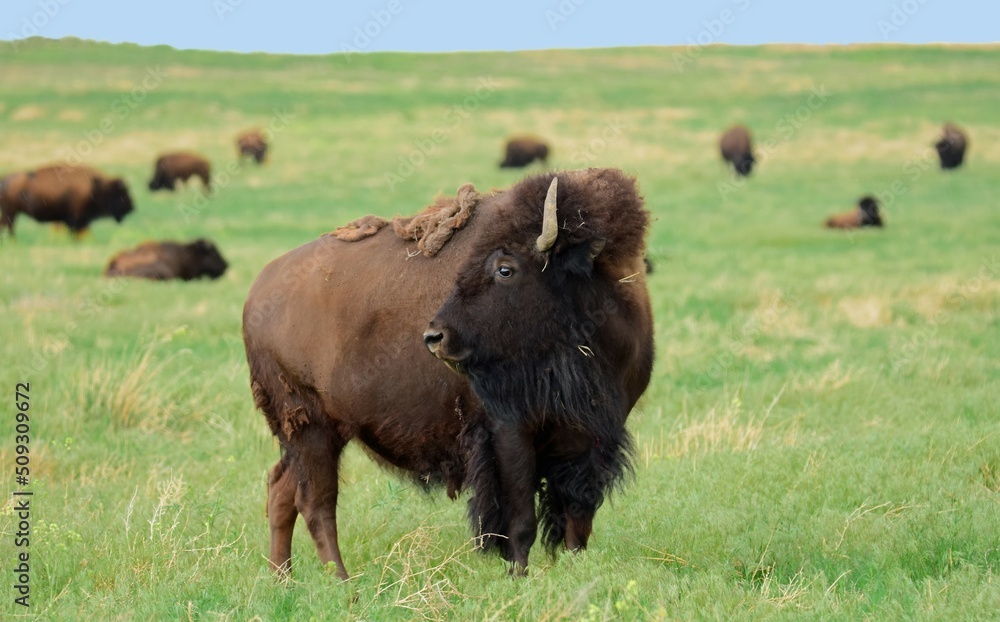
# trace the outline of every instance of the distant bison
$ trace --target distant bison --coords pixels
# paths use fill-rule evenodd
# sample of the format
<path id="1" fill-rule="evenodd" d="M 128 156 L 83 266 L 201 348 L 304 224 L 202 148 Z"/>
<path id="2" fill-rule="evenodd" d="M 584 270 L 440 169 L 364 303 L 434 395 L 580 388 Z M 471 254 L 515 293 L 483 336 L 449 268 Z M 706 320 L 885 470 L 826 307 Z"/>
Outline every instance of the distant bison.
<path id="1" fill-rule="evenodd" d="M 176 152 L 162 155 L 156 160 L 153 177 L 149 183 L 149 190 L 154 191 L 160 189 L 175 190 L 177 180 L 185 182 L 193 176 L 197 176 L 202 180 L 203 187 L 207 188 L 210 182 L 210 175 L 211 165 L 207 159 L 199 155 L 186 152 Z"/>
<path id="2" fill-rule="evenodd" d="M 213 242 L 203 239 L 198 239 L 186 244 L 169 241 L 163 242 L 146 242 L 133 249 L 120 252 L 111 259 L 104 273 L 107 277 L 127 276 L 159 280 L 180 279 L 188 281 L 205 276 L 215 279 L 220 277 L 227 269 L 228 265 Z"/>
<path id="3" fill-rule="evenodd" d="M 112 217 L 118 222 L 135 209 L 125 183 L 121 178 L 110 178 L 90 167 L 59 164 L 47 166 L 33 171 L 12 174 L 0 180 L 0 232 L 4 228 L 14 237 L 14 220 L 19 213 L 23 213 L 39 222 L 64 222 L 77 238 L 89 227 L 93 220 L 104 217 Z"/>
<path id="4" fill-rule="evenodd" d="M 942 136 L 935 145 L 937 151 L 940 159 L 940 164 L 942 169 L 952 169 L 957 168 L 962 165 L 968 143 L 967 135 L 955 124 L 949 122 L 944 125 Z"/>
<path id="5" fill-rule="evenodd" d="M 237 141 L 238 150 L 241 157 L 246 156 L 251 157 L 259 164 L 263 163 L 266 158 L 268 147 L 262 132 L 260 130 L 254 129 L 242 133 L 238 136 Z"/>
<path id="6" fill-rule="evenodd" d="M 743 176 L 748 176 L 751 172 L 755 159 L 752 152 L 751 137 L 748 129 L 742 125 L 735 125 L 727 130 L 720 139 L 720 149 L 722 157 L 725 161 L 731 163 L 737 173 Z"/>
<path id="7" fill-rule="evenodd" d="M 532 137 L 509 138 L 505 150 L 505 159 L 498 165 L 502 168 L 517 168 L 524 167 L 536 160 L 546 164 L 549 153 L 549 146 L 539 139 Z"/>
<path id="8" fill-rule="evenodd" d="M 878 201 L 874 197 L 866 196 L 859 200 L 858 207 L 848 212 L 832 216 L 826 220 L 825 226 L 831 228 L 850 229 L 871 226 L 883 227 L 883 222 L 879 213 Z"/>
<path id="9" fill-rule="evenodd" d="M 301 512 L 323 564 L 333 562 L 339 577 L 348 579 L 338 543 L 337 508 L 341 451 L 354 438 L 381 463 L 408 474 L 424 485 L 443 484 L 453 500 L 464 487 L 472 490 L 467 513 L 480 546 L 499 551 L 517 575 L 525 573 L 530 549 L 539 533 L 550 550 L 563 546 L 573 552 L 587 547 L 597 509 L 630 470 L 633 442 L 625 420 L 649 382 L 653 360 L 653 321 L 643 262 L 648 217 L 634 180 L 615 169 L 588 169 L 530 177 L 507 190 L 482 194 L 465 184 L 454 198 L 443 198 L 416 216 L 388 221 L 371 215 L 288 253 L 267 265 L 252 286 L 244 309 L 243 331 L 254 399 L 285 451 L 269 475 L 270 564 L 278 571 L 289 571 L 293 528 Z"/>

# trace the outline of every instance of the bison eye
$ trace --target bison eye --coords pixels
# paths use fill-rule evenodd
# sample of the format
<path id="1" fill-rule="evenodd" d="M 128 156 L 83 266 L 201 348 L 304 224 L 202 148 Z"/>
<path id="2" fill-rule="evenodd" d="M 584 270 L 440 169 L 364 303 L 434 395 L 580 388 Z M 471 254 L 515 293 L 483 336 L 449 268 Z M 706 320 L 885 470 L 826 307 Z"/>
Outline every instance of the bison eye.
<path id="1" fill-rule="evenodd" d="M 499 277 L 503 279 L 508 279 L 512 277 L 514 273 L 514 269 L 507 265 L 500 265 L 496 270 L 495 274 Z"/>

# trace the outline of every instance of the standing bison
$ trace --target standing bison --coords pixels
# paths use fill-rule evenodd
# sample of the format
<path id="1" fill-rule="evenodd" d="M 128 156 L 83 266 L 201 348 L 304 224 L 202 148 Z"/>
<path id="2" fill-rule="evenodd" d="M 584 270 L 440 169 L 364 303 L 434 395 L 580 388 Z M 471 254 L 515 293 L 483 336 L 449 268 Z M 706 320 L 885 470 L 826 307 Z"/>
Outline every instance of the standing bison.
<path id="1" fill-rule="evenodd" d="M 268 146 L 262 133 L 260 130 L 255 129 L 242 132 L 237 138 L 237 145 L 240 157 L 247 156 L 252 158 L 259 164 L 264 162 L 267 154 Z"/>
<path id="2" fill-rule="evenodd" d="M 111 277 L 126 276 L 160 280 L 180 279 L 186 281 L 206 276 L 212 279 L 216 279 L 223 275 L 228 265 L 213 242 L 205 239 L 198 239 L 186 244 L 171 242 L 146 242 L 133 249 L 120 252 L 111 259 L 104 272 L 105 276 Z"/>
<path id="3" fill-rule="evenodd" d="M 850 211 L 829 217 L 825 222 L 825 226 L 829 228 L 851 229 L 872 226 L 883 227 L 883 222 L 880 215 L 877 200 L 871 196 L 865 196 L 859 200 L 857 208 Z"/>
<path id="4" fill-rule="evenodd" d="M 516 168 L 525 167 L 537 159 L 544 165 L 547 161 L 549 150 L 548 145 L 539 139 L 532 137 L 510 138 L 505 147 L 505 159 L 499 164 L 500 168 Z"/>
<path id="5" fill-rule="evenodd" d="M 615 169 L 593 169 L 532 177 L 505 191 L 480 196 L 470 184 L 413 217 L 388 222 L 370 215 L 287 254 L 266 266 L 252 287 L 244 309 L 243 330 L 253 395 L 285 452 L 269 474 L 270 563 L 282 573 L 290 568 L 292 531 L 301 512 L 323 563 L 334 562 L 340 578 L 348 578 L 337 541 L 338 458 L 351 438 L 360 441 L 379 462 L 412 475 L 417 482 L 445 484 L 450 498 L 469 487 L 468 517 L 482 547 L 499 551 L 516 574 L 524 574 L 540 522 L 543 541 L 551 551 L 563 543 L 571 551 L 586 548 L 597 508 L 630 469 L 631 439 L 624 422 L 649 382 L 653 358 L 652 318 L 643 261 L 648 216 L 633 180 Z"/>
<path id="6" fill-rule="evenodd" d="M 942 136 L 935 145 L 940 161 L 941 168 L 946 170 L 958 168 L 963 162 L 968 142 L 966 134 L 956 125 L 949 122 L 944 125 Z"/>
<path id="7" fill-rule="evenodd" d="M 720 139 L 720 150 L 723 159 L 731 164 L 739 175 L 747 176 L 751 173 L 755 160 L 752 151 L 752 145 L 749 131 L 744 125 L 735 125 L 727 130 Z"/>
<path id="8" fill-rule="evenodd" d="M 175 190 L 177 181 L 185 182 L 193 176 L 200 178 L 204 189 L 209 186 L 211 166 L 208 160 L 200 155 L 184 152 L 163 154 L 156 160 L 153 177 L 149 183 L 149 190 L 154 191 L 160 189 Z"/>
<path id="9" fill-rule="evenodd" d="M 119 178 L 110 178 L 90 167 L 59 164 L 7 176 L 0 181 L 0 230 L 6 228 L 10 236 L 14 237 L 14 222 L 17 215 L 23 213 L 39 222 L 64 222 L 77 238 L 89 227 L 93 220 L 104 217 L 112 217 L 120 223 L 134 208 L 125 182 Z"/>

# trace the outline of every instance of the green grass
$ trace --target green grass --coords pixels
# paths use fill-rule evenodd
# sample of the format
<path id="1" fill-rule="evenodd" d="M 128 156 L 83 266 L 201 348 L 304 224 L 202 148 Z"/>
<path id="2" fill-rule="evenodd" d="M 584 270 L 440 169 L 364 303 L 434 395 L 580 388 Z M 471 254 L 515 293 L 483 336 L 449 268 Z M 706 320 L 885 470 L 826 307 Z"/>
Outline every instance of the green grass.
<path id="1" fill-rule="evenodd" d="M 1000 47 L 707 48 L 679 73 L 672 48 L 515 53 L 304 57 L 241 55 L 85 43 L 35 41 L 0 49 L 0 172 L 31 168 L 84 149 L 87 162 L 128 179 L 138 208 L 121 226 L 100 220 L 82 243 L 22 217 L 16 242 L 0 243 L 0 377 L 4 489 L 13 490 L 14 383 L 31 382 L 33 509 L 31 614 L 43 619 L 722 619 L 988 619 L 1000 611 L 1000 214 L 998 202 Z M 402 484 L 353 448 L 342 464 L 341 543 L 353 580 L 343 584 L 322 569 L 303 524 L 295 534 L 295 582 L 279 585 L 266 570 L 265 474 L 279 452 L 251 398 L 240 333 L 240 309 L 253 278 L 269 260 L 359 215 L 411 213 L 467 181 L 482 189 L 509 186 L 521 173 L 496 168 L 505 135 L 528 131 L 552 140 L 554 167 L 619 166 L 637 177 L 654 220 L 649 237 L 657 355 L 652 383 L 628 423 L 637 439 L 636 478 L 598 513 L 590 551 L 550 559 L 536 546 L 527 580 L 510 580 L 500 559 L 475 553 L 461 503 Z M 293 115 L 273 139 L 273 160 L 264 167 L 245 166 L 192 216 L 199 190 L 154 195 L 145 190 L 156 152 L 177 148 L 200 150 L 221 170 L 233 162 L 236 131 L 269 122 L 277 110 Z M 232 268 L 218 283 L 109 282 L 99 275 L 112 253 L 152 237 L 184 239 L 204 235 L 215 239 Z M 751 126 L 763 161 L 748 183 L 735 185 L 715 153 L 719 131 L 735 121 Z M 825 215 L 850 208 L 864 192 L 886 195 L 886 230 L 844 234 L 820 228 Z M 953 118 L 972 138 L 967 166 L 953 174 L 926 167 L 940 124 Z M 3 616 L 25 613 L 12 603 L 13 503 L 0 511 Z M 399 163 L 435 134 L 444 137 L 407 176 Z M 95 146 L 80 142 L 106 118 L 115 125 Z M 134 91 L 157 66 L 166 76 L 148 92 Z M 807 107 L 814 86 L 830 92 L 824 103 Z M 466 105 L 467 119 L 448 111 Z"/>

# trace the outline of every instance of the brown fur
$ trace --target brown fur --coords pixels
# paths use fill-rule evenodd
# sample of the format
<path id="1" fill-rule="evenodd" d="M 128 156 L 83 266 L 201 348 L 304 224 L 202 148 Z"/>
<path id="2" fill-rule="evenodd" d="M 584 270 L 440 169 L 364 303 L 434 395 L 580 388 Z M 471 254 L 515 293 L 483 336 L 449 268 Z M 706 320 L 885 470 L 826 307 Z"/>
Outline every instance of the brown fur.
<path id="1" fill-rule="evenodd" d="M 471 186 L 463 186 L 455 199 L 441 199 L 413 219 L 400 219 L 391 231 L 381 221 L 356 221 L 343 235 L 372 230 L 358 242 L 346 242 L 334 233 L 287 253 L 264 268 L 251 289 L 244 309 L 243 330 L 254 399 L 286 453 L 269 473 L 268 514 L 271 527 L 271 565 L 281 571 L 290 569 L 291 538 L 297 515 L 302 513 L 323 563 L 333 562 L 341 578 L 348 578 L 337 540 L 338 463 L 341 450 L 355 438 L 383 465 L 411 475 L 422 484 L 444 483 L 450 497 L 471 486 L 470 519 L 477 534 L 523 571 L 535 533 L 535 495 L 541 487 L 547 543 L 560 541 L 573 550 L 586 547 L 595 508 L 627 467 L 628 439 L 623 420 L 648 383 L 652 357 L 652 321 L 643 263 L 648 216 L 632 180 L 616 170 L 595 170 L 559 173 L 559 237 L 551 250 L 542 255 L 533 247 L 541 229 L 542 205 L 552 174 L 530 178 L 506 191 L 479 196 Z M 481 326 L 517 341 L 500 346 L 505 364 L 530 363 L 526 348 L 563 352 L 584 376 L 598 374 L 608 395 L 584 399 L 590 414 L 516 408 L 523 387 L 506 397 L 506 405 L 482 402 L 468 376 L 454 373 L 427 351 L 425 329 L 448 299 L 460 294 L 464 302 L 450 302 L 448 308 L 470 311 Z M 519 256 L 528 285 L 523 298 L 497 299 L 480 309 L 460 284 L 484 276 L 484 263 L 498 250 Z M 590 385 L 571 383 L 548 397 L 574 403 Z M 437 252 L 410 256 L 405 238 L 416 239 Z M 526 314 L 513 325 L 499 313 L 510 313 L 516 306 Z M 557 312 L 532 320 L 531 313 L 557 304 Z M 430 243 L 440 229 L 448 230 L 449 243 Z M 513 406 L 524 420 L 510 421 L 502 410 Z M 594 265 L 589 277 L 576 273 L 589 259 Z M 587 490 L 562 486 L 568 477 Z M 592 317 L 600 330 L 586 328 L 585 317 Z M 546 330 L 536 337 L 534 323 Z"/>
<path id="2" fill-rule="evenodd" d="M 0 180 L 0 230 L 6 227 L 10 236 L 14 237 L 14 222 L 17 215 L 23 213 L 40 222 L 64 222 L 77 237 L 97 218 L 112 217 L 119 222 L 134 209 L 127 187 L 122 179 L 109 177 L 90 167 L 58 164 L 43 167 L 33 171 L 13 174 Z"/>
<path id="3" fill-rule="evenodd" d="M 952 122 L 944 124 L 942 136 L 935 145 L 940 160 L 941 168 L 946 170 L 953 169 L 960 167 L 964 161 L 965 154 L 968 144 L 968 139 L 964 131 Z"/>
<path id="4" fill-rule="evenodd" d="M 739 175 L 747 176 L 751 173 L 755 159 L 752 153 L 752 143 L 749 130 L 744 125 L 735 125 L 728 129 L 722 136 L 720 140 L 720 151 L 723 159 L 731 164 Z"/>
<path id="5" fill-rule="evenodd" d="M 176 152 L 162 155 L 156 160 L 153 177 L 149 183 L 149 190 L 154 191 L 160 189 L 174 190 L 178 181 L 186 182 L 190 177 L 195 176 L 200 178 L 204 188 L 209 187 L 211 166 L 207 159 L 197 154 L 186 152 Z"/>
<path id="6" fill-rule="evenodd" d="M 185 244 L 169 241 L 163 242 L 146 242 L 133 249 L 121 251 L 110 260 L 103 275 L 110 277 L 128 276 L 158 280 L 180 279 L 186 281 L 205 276 L 215 279 L 221 276 L 228 266 L 214 244 L 208 240 L 201 239 Z"/>
<path id="7" fill-rule="evenodd" d="M 874 197 L 867 196 L 861 198 L 858 205 L 855 209 L 829 217 L 825 222 L 825 226 L 829 228 L 850 229 L 872 226 L 882 227 L 884 223 L 882 219 L 878 208 L 878 204 Z"/>
<path id="8" fill-rule="evenodd" d="M 537 159 L 544 165 L 549 155 L 549 147 L 545 142 L 537 138 L 528 136 L 510 138 L 507 142 L 505 148 L 505 159 L 498 165 L 502 168 L 518 168 L 526 166 Z"/>
<path id="9" fill-rule="evenodd" d="M 267 158 L 268 145 L 261 130 L 257 129 L 252 129 L 239 134 L 236 142 L 240 157 L 247 156 L 251 157 L 259 164 L 263 163 Z"/>

